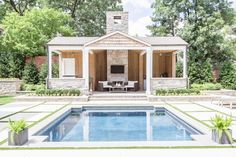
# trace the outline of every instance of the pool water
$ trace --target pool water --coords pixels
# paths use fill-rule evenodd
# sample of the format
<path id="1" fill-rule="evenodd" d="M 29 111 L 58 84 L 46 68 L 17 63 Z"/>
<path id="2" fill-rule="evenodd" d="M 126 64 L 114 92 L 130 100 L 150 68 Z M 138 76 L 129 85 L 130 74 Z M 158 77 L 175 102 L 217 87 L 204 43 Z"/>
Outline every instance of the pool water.
<path id="1" fill-rule="evenodd" d="M 54 124 L 43 129 L 38 135 L 44 135 L 48 136 L 48 141 L 91 141 L 187 141 L 192 140 L 191 135 L 194 134 L 200 134 L 200 132 L 183 121 L 174 115 L 166 109 L 160 108 L 162 109 L 145 110 L 141 111 L 129 110 L 112 110 L 114 111 L 106 110 L 91 110 L 77 111 L 79 110 L 72 111 Z"/>

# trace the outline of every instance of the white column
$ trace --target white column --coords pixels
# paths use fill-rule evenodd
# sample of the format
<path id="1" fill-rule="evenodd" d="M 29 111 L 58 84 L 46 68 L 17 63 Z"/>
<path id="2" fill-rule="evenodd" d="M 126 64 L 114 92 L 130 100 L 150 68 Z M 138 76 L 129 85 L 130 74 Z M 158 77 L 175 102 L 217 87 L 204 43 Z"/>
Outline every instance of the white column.
<path id="1" fill-rule="evenodd" d="M 58 55 L 59 57 L 59 78 L 62 78 L 62 66 L 63 68 L 62 63 L 62 58 L 61 53 L 60 51 Z"/>
<path id="2" fill-rule="evenodd" d="M 186 49 L 183 50 L 183 78 L 187 78 L 187 46 Z"/>
<path id="3" fill-rule="evenodd" d="M 89 49 L 85 48 L 83 51 L 83 77 L 85 80 L 85 88 L 88 89 L 89 89 Z"/>
<path id="4" fill-rule="evenodd" d="M 52 77 L 52 52 L 48 46 L 48 79 L 51 79 Z"/>
<path id="5" fill-rule="evenodd" d="M 151 94 L 151 86 L 152 70 L 152 50 L 153 49 L 149 48 L 145 50 L 147 51 L 146 54 L 146 94 L 149 95 Z"/>

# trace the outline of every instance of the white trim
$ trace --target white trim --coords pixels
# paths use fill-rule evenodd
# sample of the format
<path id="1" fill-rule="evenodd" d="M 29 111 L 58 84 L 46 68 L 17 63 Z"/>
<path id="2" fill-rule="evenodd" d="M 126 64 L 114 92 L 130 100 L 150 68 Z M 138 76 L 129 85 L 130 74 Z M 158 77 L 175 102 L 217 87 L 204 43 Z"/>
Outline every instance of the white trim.
<path id="1" fill-rule="evenodd" d="M 145 50 L 148 48 L 146 47 L 137 47 L 139 46 L 133 47 L 135 46 L 131 47 L 130 46 L 128 47 L 123 47 L 125 46 L 119 47 L 109 47 L 106 46 L 102 47 L 85 47 L 88 48 L 91 50 Z"/>
<path id="2" fill-rule="evenodd" d="M 146 55 L 146 94 L 149 95 L 151 94 L 151 86 L 152 70 L 152 50 L 151 48 L 147 48 L 146 51 L 147 52 Z"/>
<path id="3" fill-rule="evenodd" d="M 187 78 L 188 77 L 187 74 L 187 48 L 185 48 L 185 50 L 183 52 L 183 78 Z"/>
<path id="4" fill-rule="evenodd" d="M 62 76 L 62 59 L 61 52 L 59 52 L 58 57 L 59 62 L 58 60 L 59 63 L 59 78 L 63 77 Z"/>
<path id="5" fill-rule="evenodd" d="M 59 46 L 47 46 L 49 47 L 51 51 L 55 51 L 70 50 L 81 50 L 82 51 L 83 50 L 83 46 L 74 46 L 70 45 L 72 46 L 67 45 L 69 46 L 63 45 Z"/>
<path id="6" fill-rule="evenodd" d="M 146 54 L 146 51 L 144 51 L 139 55 L 142 56 Z"/>
<path id="7" fill-rule="evenodd" d="M 83 62 L 83 68 L 82 66 L 83 70 L 83 77 L 85 80 L 85 88 L 89 89 L 89 51 L 91 51 L 87 48 L 84 48 L 83 53 L 83 59 L 82 64 Z"/>
<path id="8" fill-rule="evenodd" d="M 48 78 L 51 79 L 52 77 L 52 51 L 48 46 Z"/>
<path id="9" fill-rule="evenodd" d="M 168 46 L 152 46 L 152 48 L 154 51 L 157 50 L 175 50 L 178 51 L 176 50 L 184 51 L 185 50 L 187 46 L 176 46 L 172 45 L 174 46 L 170 45 L 166 45 Z"/>
<path id="10" fill-rule="evenodd" d="M 89 45 L 97 42 L 104 39 L 116 34 L 119 34 L 131 39 L 143 44 L 149 47 L 152 46 L 150 44 L 141 40 L 136 38 L 124 33 L 119 31 L 114 31 L 116 32 L 113 32 L 109 34 L 103 36 L 99 38 L 89 42 L 85 44 L 84 43 L 84 47 L 90 46 Z"/>

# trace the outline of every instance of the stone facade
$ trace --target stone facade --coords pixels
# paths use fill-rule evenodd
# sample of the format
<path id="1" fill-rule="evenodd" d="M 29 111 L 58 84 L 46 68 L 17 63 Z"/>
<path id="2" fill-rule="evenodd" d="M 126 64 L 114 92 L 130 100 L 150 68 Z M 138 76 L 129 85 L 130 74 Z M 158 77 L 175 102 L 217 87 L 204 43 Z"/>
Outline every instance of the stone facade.
<path id="1" fill-rule="evenodd" d="M 154 89 L 167 88 L 186 88 L 188 85 L 188 79 L 186 78 L 152 78 L 151 81 L 151 89 L 152 87 L 151 91 L 156 90 Z"/>
<path id="2" fill-rule="evenodd" d="M 0 80 L 0 95 L 13 94 L 15 94 L 18 90 L 19 92 L 20 88 L 22 81 L 20 80 Z"/>
<path id="3" fill-rule="evenodd" d="M 52 78 L 54 79 L 50 79 L 48 82 L 48 87 L 51 88 L 58 88 L 58 89 L 62 88 L 66 89 L 67 88 L 83 88 L 81 89 L 85 88 L 85 79 L 81 78 L 62 78 L 64 79 L 56 78 Z"/>
<path id="4" fill-rule="evenodd" d="M 128 12 L 116 11 L 108 11 L 106 14 L 106 32 L 107 34 L 111 33 L 115 31 L 118 31 L 128 34 Z M 120 17 L 121 18 L 119 22 L 119 19 L 115 19 L 117 18 L 116 17 Z M 117 20 L 118 20 L 118 22 L 116 21 Z"/>
<path id="5" fill-rule="evenodd" d="M 110 81 L 128 81 L 128 50 L 108 50 L 107 53 L 107 80 Z M 111 65 L 124 65 L 124 74 L 111 74 Z"/>

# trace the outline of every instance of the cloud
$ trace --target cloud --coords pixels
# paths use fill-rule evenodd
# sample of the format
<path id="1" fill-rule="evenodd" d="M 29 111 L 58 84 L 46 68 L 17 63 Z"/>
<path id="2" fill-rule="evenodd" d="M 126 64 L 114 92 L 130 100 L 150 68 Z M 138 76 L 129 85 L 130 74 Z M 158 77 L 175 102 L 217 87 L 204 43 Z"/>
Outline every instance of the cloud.
<path id="1" fill-rule="evenodd" d="M 123 5 L 131 5 L 135 7 L 144 8 L 150 8 L 152 3 L 152 0 L 122 0 Z"/>
<path id="2" fill-rule="evenodd" d="M 151 25 L 152 22 L 150 17 L 148 16 L 144 16 L 146 17 L 143 17 L 135 21 L 129 21 L 129 34 L 134 36 L 138 35 L 139 36 L 146 36 L 151 34 L 149 30 L 145 27 L 148 25 Z"/>

